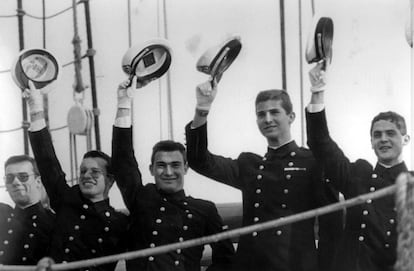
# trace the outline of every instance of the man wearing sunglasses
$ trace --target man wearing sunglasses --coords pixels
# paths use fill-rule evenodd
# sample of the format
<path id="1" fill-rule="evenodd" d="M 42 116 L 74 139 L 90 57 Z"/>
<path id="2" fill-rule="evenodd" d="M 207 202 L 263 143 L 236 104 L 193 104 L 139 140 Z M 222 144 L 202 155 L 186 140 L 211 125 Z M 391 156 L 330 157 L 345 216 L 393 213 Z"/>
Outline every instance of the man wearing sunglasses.
<path id="1" fill-rule="evenodd" d="M 89 151 L 83 157 L 80 167 L 80 175 L 78 184 L 71 187 L 66 183 L 65 175 L 57 158 L 55 152 L 50 134 L 46 128 L 43 110 L 43 98 L 41 92 L 34 87 L 33 83 L 29 82 L 30 89 L 26 89 L 24 94 L 28 99 L 31 120 L 30 135 L 30 140 L 35 158 L 38 164 L 42 179 L 50 199 L 51 206 L 57 213 L 57 226 L 53 235 L 50 256 L 57 262 L 67 262 L 98 257 L 124 252 L 125 233 L 128 226 L 128 220 L 126 215 L 115 210 L 110 204 L 108 194 L 113 182 L 111 159 L 108 155 L 100 151 Z M 110 263 L 105 265 L 91 267 L 87 270 L 114 270 L 117 263 Z"/>
<path id="2" fill-rule="evenodd" d="M 53 213 L 50 209 L 44 208 L 41 202 L 42 192 L 42 185 L 37 167 L 34 159 L 26 155 L 20 155 L 9 157 L 5 163 L 5 174 L 4 179 L 7 191 L 15 204 L 14 209 L 6 204 L 0 203 L 0 264 L 9 265 L 31 265 L 36 264 L 43 257 L 47 255 L 50 243 L 50 233 L 53 229 L 55 218 Z"/>

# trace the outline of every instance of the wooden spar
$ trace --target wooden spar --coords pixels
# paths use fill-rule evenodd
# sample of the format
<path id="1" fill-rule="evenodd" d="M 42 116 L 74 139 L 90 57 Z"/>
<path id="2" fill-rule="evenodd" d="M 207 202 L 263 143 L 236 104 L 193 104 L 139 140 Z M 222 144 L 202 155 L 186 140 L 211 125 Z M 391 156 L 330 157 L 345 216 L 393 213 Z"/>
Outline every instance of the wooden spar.
<path id="1" fill-rule="evenodd" d="M 45 0 L 42 0 L 42 20 L 43 44 L 43 48 L 46 49 L 46 15 Z M 44 109 L 43 107 L 44 112 L 44 116 L 47 128 L 48 126 L 49 128 L 49 102 L 48 95 L 46 92 L 43 96 L 43 101 Z"/>
<path id="2" fill-rule="evenodd" d="M 298 0 L 298 22 L 299 34 L 298 32 L 299 38 L 298 36 L 299 42 L 299 61 L 300 83 L 300 106 L 299 113 L 300 111 L 301 129 L 301 146 L 306 146 L 305 141 L 305 130 L 306 132 L 305 122 L 304 107 L 305 109 L 303 82 L 303 56 L 302 35 L 302 5 L 301 1 L 303 0 Z"/>
<path id="3" fill-rule="evenodd" d="M 28 155 L 29 153 L 28 131 L 29 126 L 28 119 L 27 105 L 25 100 L 26 99 L 22 98 L 22 110 L 23 126 L 22 124 L 23 130 L 24 154 Z M 24 13 L 22 5 L 22 0 L 17 0 L 17 16 L 18 20 L 19 40 L 19 47 L 20 51 L 24 49 L 24 36 L 23 19 Z"/>
<path id="4" fill-rule="evenodd" d="M 411 117 L 410 115 L 411 123 L 411 136 L 414 137 L 414 46 L 411 46 Z M 414 0 L 410 0 L 410 29 L 411 39 L 413 39 L 414 35 Z M 413 141 L 411 141 L 411 169 L 414 169 L 414 152 Z"/>
<path id="5" fill-rule="evenodd" d="M 173 127 L 173 121 L 172 114 L 173 116 L 172 107 L 171 86 L 170 72 L 168 70 L 166 74 L 167 86 L 167 98 L 168 128 L 168 139 L 173 140 L 174 140 Z M 168 39 L 167 15 L 166 5 L 166 1 L 164 0 L 163 0 L 163 13 L 164 31 L 164 35 L 165 39 Z"/>
<path id="6" fill-rule="evenodd" d="M 280 23 L 281 43 L 281 58 L 282 78 L 282 89 L 286 90 L 287 92 L 286 72 L 286 48 L 285 35 L 285 31 L 284 6 L 284 0 L 279 0 L 280 19 Z"/>
<path id="7" fill-rule="evenodd" d="M 86 31 L 87 35 L 87 43 L 88 47 L 87 54 L 89 62 L 90 77 L 91 87 L 92 102 L 93 108 L 94 123 L 95 133 L 95 138 L 96 150 L 100 150 L 101 148 L 100 136 L 99 115 L 99 111 L 97 98 L 96 83 L 95 69 L 94 60 L 94 55 L 95 53 L 93 47 L 92 41 L 91 20 L 90 15 L 89 0 L 83 0 L 85 12 Z"/>

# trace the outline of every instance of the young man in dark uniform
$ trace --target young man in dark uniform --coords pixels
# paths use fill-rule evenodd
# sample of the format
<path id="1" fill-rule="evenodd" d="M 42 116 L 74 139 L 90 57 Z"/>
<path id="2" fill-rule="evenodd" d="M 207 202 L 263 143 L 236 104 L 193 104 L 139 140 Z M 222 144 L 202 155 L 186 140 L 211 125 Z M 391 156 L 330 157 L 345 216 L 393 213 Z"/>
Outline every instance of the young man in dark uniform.
<path id="1" fill-rule="evenodd" d="M 119 85 L 117 114 L 113 131 L 112 152 L 116 181 L 130 214 L 132 221 L 130 235 L 130 249 L 135 250 L 156 247 L 218 233 L 223 231 L 223 223 L 213 202 L 197 199 L 186 195 L 183 189 L 185 175 L 188 168 L 184 146 L 180 143 L 168 140 L 158 142 L 153 148 L 150 170 L 155 180 L 155 184 L 143 185 L 140 172 L 134 154 L 132 141 L 131 108 L 132 96 L 128 81 Z M 172 270 L 199 271 L 204 245 L 177 250 L 162 254 L 126 261 L 127 270 Z M 212 248 L 212 263 L 207 270 L 229 270 L 234 249 L 230 239 L 210 244 Z"/>
<path id="2" fill-rule="evenodd" d="M 263 156 L 248 152 L 241 153 L 237 159 L 226 158 L 212 153 L 208 150 L 207 139 L 207 117 L 212 103 L 216 95 L 217 84 L 210 80 L 205 83 L 199 85 L 196 90 L 197 102 L 196 113 L 192 122 L 187 125 L 186 131 L 188 158 L 190 167 L 199 173 L 214 180 L 241 190 L 243 199 L 243 227 L 299 213 L 319 206 L 318 194 L 321 190 L 322 180 L 321 172 L 317 167 L 311 152 L 307 149 L 298 146 L 292 138 L 290 128 L 295 118 L 288 92 L 281 90 L 268 90 L 260 92 L 257 96 L 255 104 L 258 128 L 269 144 L 267 151 Z M 308 219 L 303 221 L 260 232 L 254 232 L 249 235 L 241 236 L 236 255 L 236 265 L 235 270 L 276 270 L 291 271 L 318 270 L 317 250 L 315 245 L 314 226 L 314 219 Z"/>
<path id="3" fill-rule="evenodd" d="M 318 63 L 309 73 L 312 86 L 312 94 L 310 103 L 306 110 L 307 123 L 308 143 L 317 160 L 324 167 L 327 181 L 333 184 L 347 199 L 363 194 L 375 191 L 393 184 L 399 174 L 408 170 L 402 159 L 402 149 L 409 141 L 404 118 L 398 114 L 390 111 L 380 113 L 372 119 L 370 131 L 372 148 L 377 156 L 377 162 L 374 167 L 367 160 L 359 159 L 355 162 L 350 162 L 343 152 L 330 136 L 327 125 L 324 104 L 325 73 L 322 69 L 325 63 Z M 369 200 L 364 204 L 347 209 L 347 216 L 344 234 L 339 243 L 338 249 L 333 262 L 334 270 L 373 271 L 381 271 L 392 270 L 396 259 L 396 244 L 397 240 L 396 225 L 396 214 L 394 196 L 390 195 L 379 199 Z"/>
<path id="4" fill-rule="evenodd" d="M 39 260 L 48 255 L 50 247 L 50 234 L 54 227 L 55 217 L 52 211 L 44 207 L 41 202 L 42 194 L 42 185 L 39 172 L 34 159 L 26 155 L 19 155 L 8 158 L 5 164 L 5 177 L 4 177 L 6 188 L 15 205 L 14 209 L 6 204 L 0 203 L 0 265 L 36 265 Z"/>
<path id="5" fill-rule="evenodd" d="M 126 237 L 125 233 L 128 228 L 128 219 L 126 215 L 114 209 L 110 204 L 108 194 L 113 182 L 113 170 L 110 157 L 101 151 L 90 151 L 85 154 L 80 166 L 80 173 L 79 184 L 70 187 L 66 182 L 65 175 L 57 158 L 55 152 L 50 134 L 46 127 L 43 113 L 42 94 L 30 81 L 30 90 L 25 90 L 28 96 L 31 121 L 30 142 L 42 176 L 42 180 L 50 199 L 51 206 L 57 215 L 57 225 L 53 233 L 50 257 L 57 263 L 88 259 L 124 252 Z M 115 270 L 116 262 L 104 265 L 85 268 L 91 270 Z"/>

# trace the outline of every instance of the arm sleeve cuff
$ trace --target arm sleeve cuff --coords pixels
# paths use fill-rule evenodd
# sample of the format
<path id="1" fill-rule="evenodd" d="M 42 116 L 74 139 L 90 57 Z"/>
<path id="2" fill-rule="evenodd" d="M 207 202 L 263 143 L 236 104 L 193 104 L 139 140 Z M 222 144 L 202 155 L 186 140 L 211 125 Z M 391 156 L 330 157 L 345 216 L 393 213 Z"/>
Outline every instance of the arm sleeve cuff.
<path id="1" fill-rule="evenodd" d="M 38 120 L 32 121 L 30 125 L 30 131 L 34 132 L 39 131 L 46 127 L 46 124 L 45 119 L 40 119 Z"/>
<path id="2" fill-rule="evenodd" d="M 115 121 L 114 126 L 120 128 L 130 128 L 132 124 L 130 116 L 123 116 L 115 119 Z"/>
<path id="3" fill-rule="evenodd" d="M 311 113 L 315 113 L 323 111 L 325 107 L 325 104 L 308 104 L 307 109 L 308 112 Z"/>

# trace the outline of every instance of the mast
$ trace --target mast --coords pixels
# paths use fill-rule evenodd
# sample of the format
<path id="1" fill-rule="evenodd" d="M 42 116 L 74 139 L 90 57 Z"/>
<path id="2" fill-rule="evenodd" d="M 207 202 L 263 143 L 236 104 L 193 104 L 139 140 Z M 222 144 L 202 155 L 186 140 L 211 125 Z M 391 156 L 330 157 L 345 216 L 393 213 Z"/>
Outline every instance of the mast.
<path id="1" fill-rule="evenodd" d="M 282 89 L 287 91 L 286 74 L 286 51 L 285 34 L 285 30 L 284 5 L 284 0 L 279 0 L 280 18 L 280 22 L 281 42 L 281 55 L 282 75 Z"/>
<path id="2" fill-rule="evenodd" d="M 411 135 L 414 136 L 414 46 L 411 46 L 411 117 L 410 115 L 411 123 Z M 414 0 L 410 0 L 410 29 L 411 39 L 413 39 L 414 35 Z M 411 158 L 411 169 L 414 169 L 414 147 L 412 146 L 411 147 Z M 413 141 L 411 141 L 411 146 L 412 144 L 413 146 Z"/>
<path id="3" fill-rule="evenodd" d="M 99 114 L 100 114 L 98 106 L 97 96 L 96 89 L 95 70 L 94 57 L 95 51 L 93 48 L 92 40 L 91 23 L 89 3 L 89 0 L 81 0 L 84 4 L 85 12 L 86 30 L 87 34 L 87 43 L 88 45 L 87 54 L 89 62 L 90 73 L 91 91 L 92 97 L 93 113 L 94 119 L 95 137 L 96 149 L 99 150 L 101 149 L 100 137 Z"/>
<path id="4" fill-rule="evenodd" d="M 168 124 L 168 137 L 170 140 L 174 140 L 173 127 L 173 121 L 172 114 L 173 116 L 172 107 L 171 86 L 170 72 L 168 70 L 166 75 L 167 85 L 167 104 Z M 164 0 L 163 0 L 163 11 L 164 31 L 164 35 L 165 39 L 168 39 L 167 15 L 166 5 L 166 1 Z"/>
<path id="5" fill-rule="evenodd" d="M 46 6 L 45 1 L 47 0 L 42 0 L 42 21 L 43 39 L 43 48 L 46 49 Z M 44 112 L 44 116 L 47 128 L 48 126 L 49 128 L 49 102 L 48 95 L 46 92 L 43 96 L 43 100 L 44 108 L 43 107 Z"/>
<path id="6" fill-rule="evenodd" d="M 26 102 L 23 97 L 22 100 L 22 110 L 23 126 L 22 124 L 23 130 L 24 152 L 28 156 L 29 152 L 28 131 L 29 125 L 27 113 L 27 106 Z M 19 41 L 19 47 L 20 51 L 24 49 L 24 36 L 23 19 L 24 13 L 22 5 L 22 0 L 17 0 L 17 15 L 18 19 Z"/>

